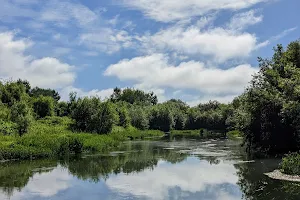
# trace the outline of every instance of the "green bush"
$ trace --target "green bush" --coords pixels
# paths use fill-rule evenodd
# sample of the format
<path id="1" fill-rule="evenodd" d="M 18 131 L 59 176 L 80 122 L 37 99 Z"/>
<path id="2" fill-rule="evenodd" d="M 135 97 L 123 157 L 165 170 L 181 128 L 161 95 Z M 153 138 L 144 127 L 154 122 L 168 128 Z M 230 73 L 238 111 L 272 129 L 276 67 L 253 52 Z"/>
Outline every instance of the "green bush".
<path id="1" fill-rule="evenodd" d="M 150 129 L 155 130 L 160 130 L 166 132 L 167 132 L 173 129 L 174 125 L 174 120 L 173 115 L 170 109 L 166 106 L 160 105 L 162 106 L 157 106 L 151 109 L 149 119 Z"/>
<path id="2" fill-rule="evenodd" d="M 32 121 L 31 111 L 27 104 L 25 102 L 21 101 L 14 104 L 11 109 L 11 120 L 15 123 L 17 124 L 17 129 L 18 131 L 20 136 L 28 132 L 30 126 Z"/>
<path id="3" fill-rule="evenodd" d="M 102 102 L 97 98 L 84 98 L 78 100 L 75 105 L 74 109 L 72 113 L 72 117 L 75 121 L 74 126 L 76 130 L 82 131 L 101 134 L 106 134 L 111 132 L 113 125 L 117 124 L 118 120 L 118 115 L 114 106 L 111 102 Z"/>
<path id="4" fill-rule="evenodd" d="M 44 96 L 39 96 L 34 100 L 33 105 L 34 111 L 37 116 L 37 118 L 43 118 L 47 116 L 53 116 L 54 114 L 54 101 L 52 97 Z"/>
<path id="5" fill-rule="evenodd" d="M 10 121 L 6 122 L 8 121 L 4 121 L 0 119 L 0 134 L 7 135 L 11 135 L 15 133 L 17 133 L 17 125 L 14 123 Z"/>
<path id="6" fill-rule="evenodd" d="M 146 113 L 143 109 L 144 108 L 138 107 L 134 107 L 136 108 L 130 108 L 129 113 L 131 121 L 131 125 L 138 129 L 143 130 L 147 130 L 149 127 L 149 120 Z"/>
<path id="7" fill-rule="evenodd" d="M 300 175 L 300 154 L 298 153 L 293 153 L 288 155 L 282 159 L 282 163 L 280 165 L 281 171 L 286 174 L 293 175 Z"/>

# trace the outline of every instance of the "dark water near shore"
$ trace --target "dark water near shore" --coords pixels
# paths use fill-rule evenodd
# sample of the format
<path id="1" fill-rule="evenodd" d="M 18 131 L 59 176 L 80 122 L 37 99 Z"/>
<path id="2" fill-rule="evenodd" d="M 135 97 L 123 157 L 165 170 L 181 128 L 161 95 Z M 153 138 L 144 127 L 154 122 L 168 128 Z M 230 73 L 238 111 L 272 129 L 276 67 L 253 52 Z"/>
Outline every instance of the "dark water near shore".
<path id="1" fill-rule="evenodd" d="M 199 141 L 181 140 L 179 141 L 146 141 L 125 143 L 118 151 L 105 155 L 84 156 L 80 158 L 66 158 L 62 160 L 49 160 L 0 163 L 0 199 L 23 200 L 80 200 L 125 199 L 192 199 L 215 200 L 237 200 L 242 199 L 265 200 L 300 200 L 300 184 L 269 179 L 264 173 L 272 171 L 278 166 L 279 160 L 273 159 L 258 160 L 252 161 L 247 159 L 237 141 L 215 140 Z"/>

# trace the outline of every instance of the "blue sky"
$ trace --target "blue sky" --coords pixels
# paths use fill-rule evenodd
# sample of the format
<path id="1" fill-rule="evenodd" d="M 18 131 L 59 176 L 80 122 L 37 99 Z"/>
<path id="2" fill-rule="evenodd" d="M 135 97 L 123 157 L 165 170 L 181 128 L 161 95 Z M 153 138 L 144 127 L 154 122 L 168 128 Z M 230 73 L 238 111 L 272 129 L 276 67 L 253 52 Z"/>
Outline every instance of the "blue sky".
<path id="1" fill-rule="evenodd" d="M 29 80 L 33 86 L 56 88 L 61 94 L 63 99 L 67 99 L 69 92 L 76 91 L 79 96 L 91 96 L 95 95 L 105 98 L 111 94 L 113 88 L 117 86 L 122 88 L 131 87 L 155 92 L 161 101 L 172 98 L 180 98 L 192 105 L 214 99 L 224 102 L 229 102 L 243 91 L 253 74 L 258 70 L 256 60 L 257 56 L 268 57 L 272 56 L 272 47 L 279 43 L 286 45 L 292 41 L 300 38 L 299 13 L 300 1 L 295 0 L 177 0 L 63 0 L 0 0 L 0 78 L 5 80 L 21 78 Z"/>

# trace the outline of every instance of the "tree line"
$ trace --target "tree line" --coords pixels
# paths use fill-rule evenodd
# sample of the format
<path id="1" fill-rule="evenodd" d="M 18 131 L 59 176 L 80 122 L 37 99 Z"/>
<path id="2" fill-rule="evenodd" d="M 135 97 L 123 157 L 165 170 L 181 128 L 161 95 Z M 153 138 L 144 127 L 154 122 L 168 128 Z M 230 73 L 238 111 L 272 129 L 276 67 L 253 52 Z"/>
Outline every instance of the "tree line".
<path id="1" fill-rule="evenodd" d="M 152 92 L 147 93 L 141 90 L 130 88 L 125 89 L 115 88 L 110 98 L 103 100 L 97 97 L 77 97 L 77 93 L 71 93 L 68 101 L 61 101 L 58 91 L 35 87 L 31 87 L 29 82 L 24 80 L 0 82 L 0 132 L 4 134 L 11 134 L 16 133 L 21 136 L 27 132 L 32 121 L 50 116 L 67 117 L 73 119 L 71 130 L 99 134 L 109 134 L 114 126 L 121 126 L 125 128 L 132 126 L 141 130 L 160 130 L 166 132 L 173 130 L 190 130 L 205 129 L 223 131 L 240 130 L 244 135 L 244 142 L 249 152 L 256 151 L 273 154 L 300 150 L 300 144 L 300 45 L 300 41 L 293 41 L 285 48 L 281 45 L 275 46 L 273 57 L 268 59 L 258 58 L 260 69 L 243 93 L 228 104 L 223 104 L 216 101 L 211 101 L 191 107 L 181 100 L 177 99 L 172 99 L 162 103 L 158 103 L 158 97 Z"/>

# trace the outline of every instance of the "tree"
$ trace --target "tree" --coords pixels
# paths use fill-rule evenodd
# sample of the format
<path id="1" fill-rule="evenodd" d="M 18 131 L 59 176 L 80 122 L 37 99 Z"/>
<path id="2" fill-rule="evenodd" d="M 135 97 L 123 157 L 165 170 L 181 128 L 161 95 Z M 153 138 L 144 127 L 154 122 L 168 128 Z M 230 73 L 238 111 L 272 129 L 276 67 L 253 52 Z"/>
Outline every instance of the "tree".
<path id="1" fill-rule="evenodd" d="M 157 130 L 159 130 L 167 132 L 173 129 L 174 127 L 174 118 L 171 109 L 164 105 L 159 105 L 154 107 L 150 110 L 149 119 L 150 129 Z"/>
<path id="2" fill-rule="evenodd" d="M 152 105 L 156 105 L 157 103 L 157 97 L 153 92 L 147 93 L 141 90 L 128 88 L 123 90 L 122 90 L 119 88 L 115 88 L 113 93 L 110 98 L 112 102 L 116 102 L 123 101 L 132 104 L 144 105 L 145 106 Z"/>
<path id="3" fill-rule="evenodd" d="M 145 111 L 142 107 L 136 106 L 129 109 L 129 114 L 131 121 L 131 125 L 137 128 L 138 129 L 143 130 L 147 130 L 149 127 L 149 120 L 147 115 Z"/>
<path id="4" fill-rule="evenodd" d="M 119 121 L 118 125 L 123 127 L 125 128 L 129 126 L 130 124 L 131 119 L 130 121 L 130 119 L 128 110 L 124 107 L 120 107 L 122 108 L 117 108 L 117 109 L 119 116 Z"/>
<path id="5" fill-rule="evenodd" d="M 283 153 L 290 151 L 297 151 L 300 147 L 300 120 L 299 116 L 300 112 L 300 64 L 299 66 L 300 55 L 299 51 L 300 47 L 299 40 L 289 44 L 285 51 L 281 44 L 274 48 L 274 54 L 272 59 L 265 59 L 259 58 L 260 71 L 253 79 L 250 86 L 243 95 L 239 104 L 238 112 L 234 111 L 237 117 L 236 124 L 245 134 L 245 141 L 249 151 L 256 150 L 270 154 Z M 250 119 L 244 120 L 245 116 Z"/>
<path id="6" fill-rule="evenodd" d="M 42 95 L 42 96 L 46 96 L 51 97 L 57 102 L 59 101 L 61 97 L 60 96 L 58 92 L 54 90 L 50 89 L 45 89 L 37 87 L 36 87 L 32 89 L 31 88 L 30 95 L 32 97 L 38 97 Z"/>
<path id="7" fill-rule="evenodd" d="M 34 99 L 33 105 L 34 111 L 36 114 L 38 118 L 43 118 L 47 116 L 53 116 L 54 114 L 54 101 L 52 97 L 46 96 L 39 96 L 38 98 Z"/>
<path id="8" fill-rule="evenodd" d="M 113 125 L 118 123 L 118 115 L 114 106 L 111 102 L 103 102 L 99 99 L 94 97 L 95 98 L 82 98 L 84 99 L 79 98 L 76 103 L 72 113 L 72 117 L 75 121 L 75 129 L 80 131 L 84 131 L 101 134 L 106 134 L 111 132 Z"/>
<path id="9" fill-rule="evenodd" d="M 20 136 L 28 132 L 32 119 L 31 111 L 27 104 L 23 101 L 22 101 L 15 103 L 11 108 L 11 120 L 15 123 L 17 124 L 17 129 L 19 133 Z"/>

